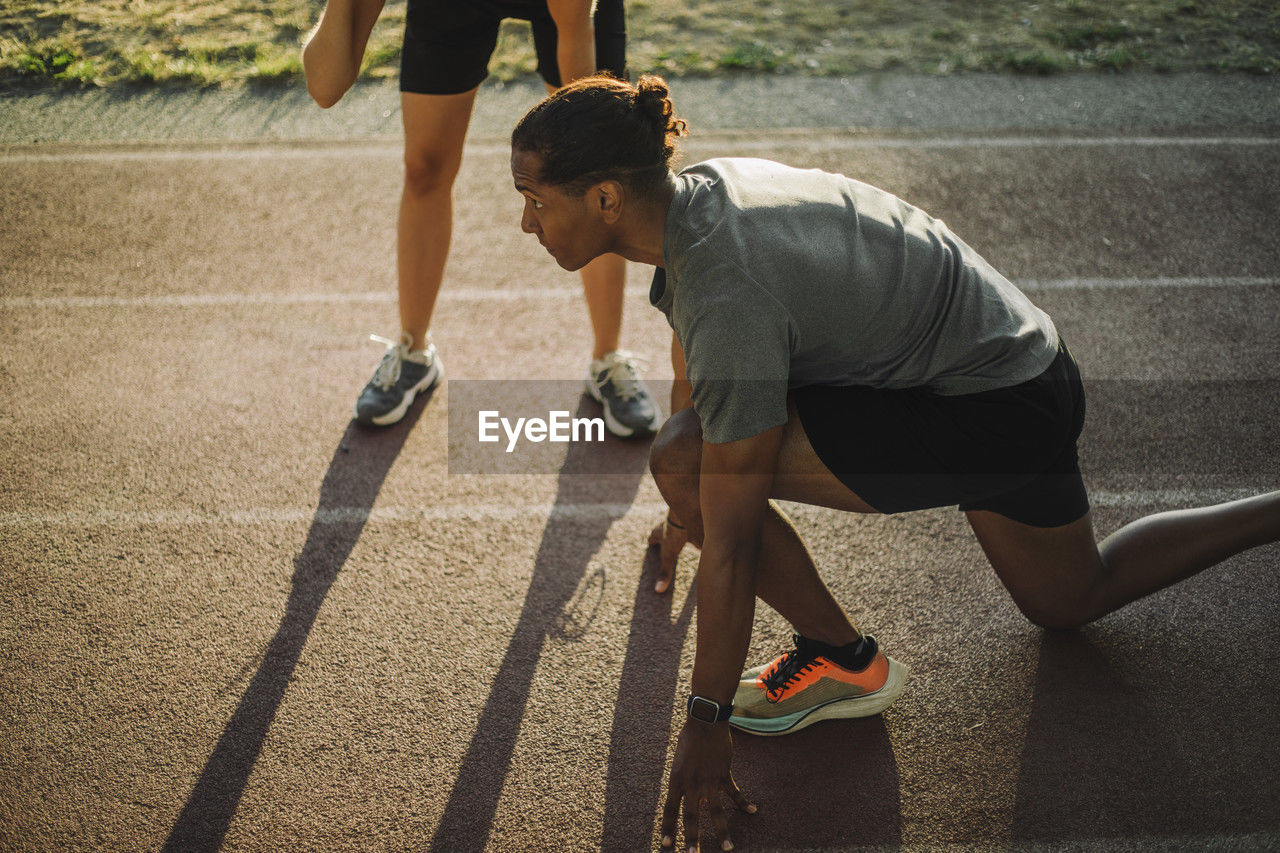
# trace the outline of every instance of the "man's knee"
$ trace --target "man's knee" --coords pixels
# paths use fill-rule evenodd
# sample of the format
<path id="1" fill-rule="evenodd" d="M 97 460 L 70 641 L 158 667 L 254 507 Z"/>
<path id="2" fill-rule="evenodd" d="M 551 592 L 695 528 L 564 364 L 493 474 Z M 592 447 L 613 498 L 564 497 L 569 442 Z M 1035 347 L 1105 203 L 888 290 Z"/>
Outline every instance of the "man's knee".
<path id="1" fill-rule="evenodd" d="M 674 478 L 697 476 L 700 465 L 702 434 L 699 420 L 692 408 L 686 408 L 670 417 L 659 431 L 651 446 L 650 459 L 650 469 L 661 490 L 665 483 L 670 483 Z"/>
<path id="2" fill-rule="evenodd" d="M 1015 603 L 1026 618 L 1035 625 L 1047 630 L 1072 630 L 1082 627 L 1102 615 L 1098 610 L 1092 590 L 1083 590 L 1078 593 L 1047 595 L 1029 595 L 1013 596 Z"/>

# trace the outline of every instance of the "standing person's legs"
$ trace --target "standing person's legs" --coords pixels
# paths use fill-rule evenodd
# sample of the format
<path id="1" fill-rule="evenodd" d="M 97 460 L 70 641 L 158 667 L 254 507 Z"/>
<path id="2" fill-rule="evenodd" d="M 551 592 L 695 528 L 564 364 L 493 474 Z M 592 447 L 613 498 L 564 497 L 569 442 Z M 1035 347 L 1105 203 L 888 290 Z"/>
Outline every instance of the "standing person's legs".
<path id="1" fill-rule="evenodd" d="M 661 414 L 639 375 L 637 361 L 628 353 L 620 350 L 626 270 L 626 261 L 618 255 L 604 255 L 592 261 L 580 271 L 593 335 L 592 355 L 584 390 L 603 405 L 607 429 L 618 436 L 649 436 L 656 430 Z M 579 4 L 548 0 L 548 14 L 537 16 L 531 22 L 539 70 L 551 94 L 562 84 L 598 71 L 626 78 L 626 36 L 624 0 L 598 0 L 591 21 L 574 17 Z"/>
<path id="2" fill-rule="evenodd" d="M 619 348 L 623 314 L 626 261 L 617 255 L 606 255 L 594 260 L 580 271 L 594 336 L 592 360 L 600 359 Z M 598 0 L 593 17 L 594 70 L 612 73 L 621 78 L 626 78 L 626 34 L 624 0 Z M 557 59 L 564 81 L 570 76 L 564 73 L 571 61 L 562 44 L 557 43 Z"/>
<path id="3" fill-rule="evenodd" d="M 1138 519 L 1095 544 L 1090 513 L 1072 524 L 1048 529 L 1023 524 L 991 511 L 969 511 L 967 517 L 993 567 L 1023 613 L 1030 621 L 1047 628 L 1072 628 L 1088 623 L 1133 601 L 1193 575 L 1247 549 L 1280 540 L 1280 491 L 1215 506 L 1166 512 Z"/>
<path id="4" fill-rule="evenodd" d="M 429 325 L 442 281 L 452 233 L 452 189 L 461 161 L 464 140 L 475 96 L 475 89 L 459 94 L 435 96 L 402 91 L 402 110 L 405 132 L 404 177 L 397 229 L 398 306 L 402 329 L 398 341 L 373 336 L 388 346 L 374 374 L 357 399 L 355 414 L 359 422 L 381 426 L 395 423 L 404 417 L 417 394 L 431 389 L 442 379 L 442 364 L 428 338 Z"/>
<path id="5" fill-rule="evenodd" d="M 593 336 L 592 360 L 597 360 L 619 349 L 623 313 L 626 270 L 626 261 L 618 255 L 606 254 L 593 260 L 580 270 Z"/>
<path id="6" fill-rule="evenodd" d="M 596 258 L 580 270 L 584 293 L 593 334 L 592 360 L 598 360 L 619 349 L 624 305 L 626 262 L 622 257 L 614 254 L 607 254 Z M 557 87 L 549 83 L 545 85 L 549 94 L 555 92 Z"/>
<path id="7" fill-rule="evenodd" d="M 405 137 L 404 152 L 404 178 L 397 232 L 397 259 L 399 310 L 402 329 L 412 337 L 411 349 L 420 350 L 425 346 L 428 329 L 442 281 L 451 239 L 453 214 L 453 185 L 460 167 L 466 133 L 476 95 L 476 89 L 456 95 L 429 95 L 402 92 L 402 111 Z"/>

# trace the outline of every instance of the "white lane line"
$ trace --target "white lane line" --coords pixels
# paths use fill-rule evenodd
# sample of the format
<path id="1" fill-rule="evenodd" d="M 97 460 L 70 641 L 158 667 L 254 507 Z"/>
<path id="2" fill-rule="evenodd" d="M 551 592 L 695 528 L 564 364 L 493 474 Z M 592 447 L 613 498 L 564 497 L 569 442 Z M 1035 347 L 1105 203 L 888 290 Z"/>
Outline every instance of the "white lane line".
<path id="1" fill-rule="evenodd" d="M 1195 137 L 1125 136 L 1085 137 L 1025 136 L 988 137 L 974 136 L 903 138 L 869 136 L 850 128 L 803 128 L 778 131 L 719 131 L 689 140 L 691 148 L 731 146 L 734 150 L 753 151 L 787 149 L 821 150 L 1015 148 L 1182 147 L 1263 147 L 1280 145 L 1280 137 L 1256 136 L 1199 136 Z M 77 149 L 52 151 L 24 150 L 0 151 L 0 163 L 66 163 L 207 161 L 289 159 L 341 156 L 394 157 L 402 152 L 399 139 L 354 144 L 332 143 L 229 143 L 224 147 L 166 147 L 160 142 L 153 148 L 112 150 Z M 509 143 L 482 141 L 466 145 L 467 155 L 507 155 Z"/>
<path id="2" fill-rule="evenodd" d="M 666 511 L 666 503 L 654 501 L 630 503 L 523 504 L 473 504 L 462 506 L 409 507 L 253 508 L 214 513 L 178 510 L 162 511 L 102 510 L 47 513 L 15 512 L 0 513 L 0 528 L 17 530 L 53 527 L 194 527 L 291 525 L 305 523 L 324 525 L 360 523 L 410 523 L 440 521 L 568 520 L 609 518 L 618 519 L 633 515 L 654 516 Z M 1280 485 L 1236 488 L 1090 492 L 1091 505 L 1102 508 L 1189 507 L 1216 504 L 1277 490 Z M 787 507 L 801 514 L 809 512 L 825 513 L 838 511 L 789 503 Z"/>
<path id="3" fill-rule="evenodd" d="M 143 296 L 17 296 L 0 298 L 0 310 L 57 310 L 103 308 L 192 308 L 270 305 L 349 304 L 387 304 L 395 302 L 396 294 L 389 290 L 385 292 L 326 293 L 277 293 L 170 294 Z M 1225 287 L 1259 287 L 1280 286 L 1280 277 L 1149 277 L 1108 278 L 1027 279 L 1014 282 L 1022 289 L 1028 291 L 1047 290 Z M 509 302 L 525 300 L 576 299 L 582 295 L 580 289 L 552 287 L 526 288 L 503 289 L 462 288 L 442 290 L 441 299 L 445 302 Z M 647 288 L 636 287 L 628 291 L 629 297 L 647 300 Z"/>

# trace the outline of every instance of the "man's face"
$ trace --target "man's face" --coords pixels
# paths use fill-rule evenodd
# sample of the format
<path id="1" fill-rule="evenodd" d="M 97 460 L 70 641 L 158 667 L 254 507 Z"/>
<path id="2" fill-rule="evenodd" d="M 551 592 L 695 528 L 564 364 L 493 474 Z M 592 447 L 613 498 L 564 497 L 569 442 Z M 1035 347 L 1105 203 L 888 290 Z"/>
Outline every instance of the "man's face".
<path id="1" fill-rule="evenodd" d="M 607 252 L 608 232 L 598 204 L 592 203 L 597 194 L 589 190 L 582 198 L 566 194 L 559 186 L 541 183 L 538 179 L 542 172 L 540 154 L 513 149 L 511 165 L 515 186 L 525 199 L 521 222 L 522 231 L 538 236 L 540 242 L 563 269 L 572 271 L 580 269 L 596 257 Z"/>

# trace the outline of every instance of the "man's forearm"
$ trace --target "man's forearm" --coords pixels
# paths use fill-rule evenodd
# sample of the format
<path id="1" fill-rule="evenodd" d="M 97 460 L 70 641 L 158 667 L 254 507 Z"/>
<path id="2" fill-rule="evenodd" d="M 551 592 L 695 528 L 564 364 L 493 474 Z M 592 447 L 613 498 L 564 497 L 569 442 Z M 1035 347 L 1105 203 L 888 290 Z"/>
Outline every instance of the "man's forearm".
<path id="1" fill-rule="evenodd" d="M 670 414 L 673 415 L 677 412 L 692 406 L 692 387 L 687 377 L 687 368 L 685 356 L 677 338 L 673 332 L 671 342 L 670 353 L 674 378 L 670 398 Z"/>
<path id="2" fill-rule="evenodd" d="M 697 642 L 692 683 L 692 692 L 725 704 L 732 701 L 745 659 L 753 625 L 755 598 L 755 574 L 758 556 L 758 546 L 728 548 L 705 542 L 698 568 Z"/>

